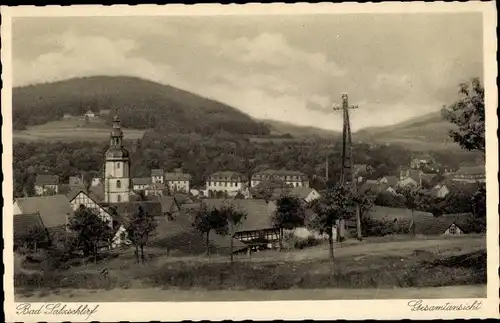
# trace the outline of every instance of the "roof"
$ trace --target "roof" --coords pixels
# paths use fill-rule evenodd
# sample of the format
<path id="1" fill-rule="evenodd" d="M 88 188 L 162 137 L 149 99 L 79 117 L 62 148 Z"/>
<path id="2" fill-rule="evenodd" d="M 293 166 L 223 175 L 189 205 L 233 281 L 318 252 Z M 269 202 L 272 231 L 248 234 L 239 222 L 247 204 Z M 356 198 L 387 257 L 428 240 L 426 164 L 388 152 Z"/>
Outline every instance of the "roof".
<path id="1" fill-rule="evenodd" d="M 159 199 L 162 209 L 162 213 L 164 214 L 167 212 L 173 212 L 180 210 L 179 204 L 177 202 L 174 196 L 161 196 Z"/>
<path id="2" fill-rule="evenodd" d="M 220 171 L 215 173 L 214 173 L 209 176 L 209 180 L 217 179 L 219 181 L 223 179 L 226 180 L 233 180 L 244 181 L 246 180 L 245 175 L 242 174 L 237 172 L 231 171 Z"/>
<path id="3" fill-rule="evenodd" d="M 253 199 L 235 199 L 231 200 L 215 199 L 206 199 L 202 201 L 207 207 L 212 208 L 214 207 L 219 208 L 225 205 L 233 205 L 238 210 L 245 212 L 247 216 L 245 220 L 241 224 L 237 230 L 238 232 L 247 231 L 252 231 L 273 228 L 271 217 L 277 206 L 272 202 L 267 203 L 263 200 Z"/>
<path id="4" fill-rule="evenodd" d="M 147 177 L 142 177 L 140 178 L 132 178 L 132 185 L 147 185 L 151 183 L 151 178 Z"/>
<path id="5" fill-rule="evenodd" d="M 14 238 L 21 236 L 25 234 L 30 230 L 36 227 L 44 229 L 43 221 L 38 213 L 33 214 L 25 214 L 15 215 L 13 218 Z"/>
<path id="6" fill-rule="evenodd" d="M 359 191 L 364 192 L 370 192 L 374 194 L 377 194 L 383 191 L 388 189 L 390 187 L 389 184 L 383 183 L 377 182 L 379 181 L 374 181 L 366 180 L 358 189 Z"/>
<path id="7" fill-rule="evenodd" d="M 302 199 L 306 199 L 313 191 L 316 191 L 312 188 L 304 187 L 295 187 L 290 189 L 290 195 L 292 195 L 298 197 Z"/>
<path id="8" fill-rule="evenodd" d="M 110 208 L 115 208 L 117 212 L 120 216 L 128 216 L 136 212 L 140 205 L 144 211 L 150 215 L 157 216 L 163 216 L 163 211 L 161 203 L 158 201 L 131 201 L 133 202 L 119 203 L 110 203 L 104 204 Z"/>
<path id="9" fill-rule="evenodd" d="M 164 176 L 164 170 L 162 169 L 152 169 L 151 172 L 151 176 Z"/>
<path id="10" fill-rule="evenodd" d="M 422 173 L 421 176 L 422 181 L 424 181 L 431 182 L 433 178 L 437 176 L 437 174 Z"/>
<path id="11" fill-rule="evenodd" d="M 191 179 L 191 175 L 186 173 L 178 172 L 171 172 L 173 173 L 167 172 L 165 175 L 165 180 L 168 181 L 188 181 Z"/>
<path id="12" fill-rule="evenodd" d="M 457 194 L 461 193 L 466 194 L 472 194 L 474 193 L 480 188 L 481 184 L 473 182 L 473 183 L 457 181 L 447 179 L 440 185 L 446 185 L 446 186 L 452 194 L 453 193 Z"/>
<path id="13" fill-rule="evenodd" d="M 193 201 L 188 195 L 180 193 L 175 193 L 174 196 L 178 204 L 193 203 Z"/>
<path id="14" fill-rule="evenodd" d="M 444 234 L 447 229 L 453 224 L 457 225 L 464 232 L 467 225 L 466 224 L 467 220 L 472 216 L 470 213 L 466 213 L 462 214 L 453 214 L 430 218 L 426 217 L 419 217 L 415 219 L 415 231 L 417 234 L 428 235 L 439 235 Z"/>
<path id="15" fill-rule="evenodd" d="M 147 190 L 165 190 L 166 187 L 164 183 L 153 183 L 149 185 L 146 189 Z"/>
<path id="16" fill-rule="evenodd" d="M 253 174 L 252 177 L 257 176 L 302 176 L 300 177 L 308 176 L 303 173 L 299 171 L 290 170 L 282 169 L 280 170 L 268 169 Z"/>
<path id="17" fill-rule="evenodd" d="M 155 247 L 167 248 L 173 251 L 177 251 L 188 254 L 202 254 L 206 252 L 206 237 L 201 234 L 193 227 L 191 222 L 188 218 L 180 217 L 170 220 L 165 217 L 161 217 L 157 218 L 157 224 L 156 234 L 153 238 L 150 244 Z M 231 235 L 223 236 L 219 235 L 212 231 L 209 236 L 209 244 L 211 252 L 218 253 L 229 254 Z M 248 246 L 236 239 L 233 239 L 233 252 L 244 249 Z"/>
<path id="18" fill-rule="evenodd" d="M 73 215 L 74 213 L 69 200 L 65 195 L 53 195 L 51 196 L 39 196 L 35 197 L 19 198 L 15 200 L 21 210 L 22 214 L 33 214 L 38 212 L 46 228 L 51 228 L 66 225 L 68 217 Z"/>
<path id="19" fill-rule="evenodd" d="M 396 176 L 385 176 L 386 179 L 389 185 L 390 186 L 394 188 L 395 187 L 396 187 L 399 180 Z"/>
<path id="20" fill-rule="evenodd" d="M 485 166 L 468 166 L 464 167 L 460 167 L 455 174 L 458 175 L 485 175 Z"/>
<path id="21" fill-rule="evenodd" d="M 105 156 L 108 158 L 125 159 L 129 158 L 129 152 L 123 147 L 110 147 L 106 152 Z"/>
<path id="22" fill-rule="evenodd" d="M 55 175 L 37 175 L 36 178 L 36 185 L 42 186 L 43 185 L 58 185 L 59 183 L 59 176 Z"/>

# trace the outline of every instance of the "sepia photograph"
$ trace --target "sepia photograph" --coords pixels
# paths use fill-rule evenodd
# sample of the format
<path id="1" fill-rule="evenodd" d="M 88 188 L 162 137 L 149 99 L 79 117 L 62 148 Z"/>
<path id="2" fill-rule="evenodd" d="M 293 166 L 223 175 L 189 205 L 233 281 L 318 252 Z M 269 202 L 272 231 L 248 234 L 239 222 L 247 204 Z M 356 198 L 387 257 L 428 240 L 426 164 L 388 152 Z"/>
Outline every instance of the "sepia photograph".
<path id="1" fill-rule="evenodd" d="M 424 300 L 454 299 L 456 303 L 433 303 L 443 311 L 478 311 L 485 305 L 491 280 L 487 268 L 498 268 L 498 245 L 492 250 L 487 235 L 498 239 L 498 208 L 496 120 L 485 117 L 496 113 L 497 91 L 488 92 L 498 69 L 487 69 L 485 57 L 496 52 L 488 44 L 484 8 L 495 11 L 493 6 L 479 6 L 480 10 L 402 12 L 379 11 L 347 12 L 237 11 L 238 4 L 228 14 L 183 9 L 183 14 L 123 14 L 103 8 L 100 14 L 77 14 L 77 8 L 68 7 L 65 14 L 15 15 L 15 9 L 3 7 L 2 38 L 2 57 L 4 90 L 2 94 L 3 135 L 4 153 L 4 220 L 8 225 L 12 276 L 14 309 L 15 315 L 38 314 L 36 303 L 47 303 L 44 314 L 92 314 L 97 303 L 151 302 L 227 302 L 401 300 L 408 311 L 427 311 Z M 58 305 L 76 302 L 84 305 Z"/>

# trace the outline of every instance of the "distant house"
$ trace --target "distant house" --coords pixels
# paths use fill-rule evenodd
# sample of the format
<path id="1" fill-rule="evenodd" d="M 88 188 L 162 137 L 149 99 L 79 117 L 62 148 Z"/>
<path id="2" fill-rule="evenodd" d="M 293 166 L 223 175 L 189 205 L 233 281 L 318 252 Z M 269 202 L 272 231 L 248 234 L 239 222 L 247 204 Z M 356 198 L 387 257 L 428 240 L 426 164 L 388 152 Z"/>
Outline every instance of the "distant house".
<path id="1" fill-rule="evenodd" d="M 434 165 L 435 163 L 434 159 L 430 156 L 428 155 L 424 155 L 416 158 L 413 158 L 410 163 L 410 167 L 413 169 L 419 169 L 429 167 L 430 165 Z"/>
<path id="2" fill-rule="evenodd" d="M 358 177 L 358 181 L 360 181 L 359 178 L 363 179 L 367 176 L 371 174 L 373 171 L 373 167 L 369 165 L 365 164 L 354 164 L 354 176 Z"/>
<path id="3" fill-rule="evenodd" d="M 455 174 L 452 177 L 454 181 L 465 182 L 473 183 L 474 182 L 480 182 L 484 183 L 486 181 L 485 166 L 471 166 L 469 167 L 463 167 L 459 168 Z"/>
<path id="4" fill-rule="evenodd" d="M 53 195 L 58 193 L 59 185 L 59 177 L 56 175 L 38 175 L 36 176 L 35 185 L 35 194 L 38 195 Z"/>
<path id="5" fill-rule="evenodd" d="M 73 118 L 73 116 L 71 114 L 67 113 L 66 112 L 63 116 L 63 119 L 68 120 Z"/>
<path id="6" fill-rule="evenodd" d="M 84 115 L 85 118 L 90 118 L 92 119 L 96 117 L 95 113 L 91 110 L 89 109 Z"/>
<path id="7" fill-rule="evenodd" d="M 417 218 L 415 221 L 415 230 L 416 234 L 426 235 L 430 236 L 439 235 L 458 235 L 467 234 L 467 221 L 473 216 L 469 213 L 462 214 L 444 215 L 439 217 L 427 218 Z"/>
<path id="8" fill-rule="evenodd" d="M 443 198 L 447 196 L 450 192 L 450 191 L 446 185 L 444 184 L 437 184 L 437 185 L 433 187 L 430 191 L 431 196 L 439 198 Z"/>
<path id="9" fill-rule="evenodd" d="M 134 191 L 143 191 L 147 189 L 151 182 L 151 178 L 147 177 L 143 178 L 132 178 L 132 187 Z"/>
<path id="10" fill-rule="evenodd" d="M 42 219 L 38 212 L 33 214 L 21 214 L 14 216 L 13 220 L 13 224 L 14 248 L 15 250 L 19 247 L 26 242 L 25 238 L 29 233 L 34 231 L 38 229 L 39 230 L 46 233 L 47 242 L 50 237 L 48 232 L 43 223 Z M 35 244 L 35 250 L 37 247 Z"/>
<path id="11" fill-rule="evenodd" d="M 39 214 L 45 227 L 50 230 L 57 230 L 61 229 L 65 230 L 68 224 L 69 218 L 73 216 L 74 211 L 68 199 L 65 195 L 53 195 L 49 196 L 43 196 L 20 198 L 15 199 L 13 203 L 13 211 L 14 217 L 29 214 Z"/>
<path id="12" fill-rule="evenodd" d="M 178 191 L 188 193 L 190 190 L 190 185 L 191 175 L 183 172 L 181 168 L 177 168 L 172 172 L 167 172 L 165 175 L 165 183 L 171 192 L 176 192 Z"/>
<path id="13" fill-rule="evenodd" d="M 267 181 L 280 180 L 289 185 L 293 187 L 309 187 L 309 180 L 308 176 L 303 173 L 298 171 L 286 170 L 274 170 L 271 169 L 262 171 L 252 174 L 250 187 L 254 187 L 258 185 L 261 181 Z"/>
<path id="14" fill-rule="evenodd" d="M 175 197 L 171 196 L 161 196 L 158 201 L 160 202 L 162 209 L 162 214 L 167 217 L 172 218 L 180 212 L 181 208 Z"/>
<path id="15" fill-rule="evenodd" d="M 159 183 L 153 183 L 147 186 L 144 190 L 146 196 L 161 196 L 165 195 L 166 187 L 164 183 L 163 183 L 157 182 Z"/>
<path id="16" fill-rule="evenodd" d="M 315 189 L 306 187 L 295 187 L 291 189 L 290 190 L 290 195 L 295 196 L 303 200 L 307 203 L 308 203 L 316 199 L 320 198 L 320 195 Z"/>
<path id="17" fill-rule="evenodd" d="M 422 186 L 422 176 L 423 172 L 422 171 L 418 169 L 414 169 L 402 168 L 400 171 L 400 176 L 399 181 L 397 185 L 400 187 L 407 187 L 411 185 L 411 186 L 420 187 Z"/>
<path id="18" fill-rule="evenodd" d="M 379 183 L 383 183 L 387 184 L 392 188 L 396 188 L 399 180 L 396 176 L 385 176 L 380 179 L 379 178 Z"/>
<path id="19" fill-rule="evenodd" d="M 94 177 L 93 179 L 92 177 L 91 186 L 97 186 L 101 184 L 102 182 L 101 178 L 97 177 Z"/>
<path id="20" fill-rule="evenodd" d="M 151 172 L 151 182 L 154 183 L 161 183 L 163 184 L 165 179 L 164 170 L 162 169 L 152 169 Z"/>
<path id="21" fill-rule="evenodd" d="M 232 171 L 222 171 L 211 174 L 207 180 L 206 184 L 207 192 L 206 196 L 215 196 L 218 192 L 222 192 L 230 196 L 236 196 L 238 192 L 242 191 L 244 189 L 247 182 L 246 177 L 242 174 Z"/>
<path id="22" fill-rule="evenodd" d="M 224 200 L 220 199 L 205 199 L 202 203 L 208 208 L 219 208 L 225 205 L 231 205 L 236 209 L 242 211 L 247 215 L 245 219 L 236 229 L 235 238 L 248 245 L 253 249 L 264 249 L 276 248 L 279 243 L 279 230 L 272 225 L 271 216 L 276 209 L 276 204 L 272 202 L 267 203 L 263 200 L 249 199 Z"/>

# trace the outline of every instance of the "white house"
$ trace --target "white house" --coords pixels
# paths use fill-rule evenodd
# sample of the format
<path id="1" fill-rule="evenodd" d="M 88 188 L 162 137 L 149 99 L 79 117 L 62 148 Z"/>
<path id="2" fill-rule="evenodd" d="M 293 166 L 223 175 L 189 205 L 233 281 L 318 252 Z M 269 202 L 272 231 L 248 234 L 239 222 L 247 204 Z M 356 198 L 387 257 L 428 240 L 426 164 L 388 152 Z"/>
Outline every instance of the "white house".
<path id="1" fill-rule="evenodd" d="M 435 197 L 442 198 L 446 197 L 450 192 L 450 191 L 446 185 L 442 184 L 437 184 L 431 191 L 431 195 Z"/>
<path id="2" fill-rule="evenodd" d="M 290 195 L 299 197 L 303 200 L 308 203 L 320 197 L 320 195 L 315 189 L 306 187 L 295 187 L 290 190 Z"/>
<path id="3" fill-rule="evenodd" d="M 165 176 L 164 175 L 164 170 L 162 169 L 152 169 L 151 172 L 151 179 L 152 183 L 164 183 Z"/>
<path id="4" fill-rule="evenodd" d="M 38 175 L 36 176 L 35 185 L 35 194 L 38 195 L 53 195 L 58 193 L 59 185 L 59 177 L 56 175 Z"/>
<path id="5" fill-rule="evenodd" d="M 66 195 L 72 207 L 73 211 L 77 211 L 82 204 L 86 208 L 93 211 L 97 215 L 103 220 L 107 221 L 112 228 L 113 223 L 113 219 L 111 215 L 103 208 L 93 199 L 82 190 L 75 189 L 71 191 Z"/>
<path id="6" fill-rule="evenodd" d="M 206 185 L 207 192 L 206 196 L 214 196 L 218 192 L 223 192 L 228 194 L 228 196 L 235 196 L 244 189 L 247 182 L 244 175 L 233 171 L 221 171 L 211 174 L 207 180 Z"/>
<path id="7" fill-rule="evenodd" d="M 96 116 L 94 112 L 90 110 L 89 110 L 85 113 L 84 117 L 87 118 L 95 118 L 95 116 Z"/>
<path id="8" fill-rule="evenodd" d="M 151 179 L 148 177 L 144 177 L 146 178 L 132 178 L 132 186 L 134 191 L 137 191 L 146 190 L 151 183 Z"/>
<path id="9" fill-rule="evenodd" d="M 168 171 L 165 175 L 165 183 L 171 192 L 177 191 L 182 192 L 186 192 L 186 193 L 190 192 L 190 183 L 191 175 L 186 173 L 183 173 L 182 169 L 178 168 L 177 167 L 174 171 L 174 172 L 169 173 Z"/>
<path id="10" fill-rule="evenodd" d="M 282 170 L 263 170 L 265 171 L 258 172 L 252 175 L 251 180 L 251 186 L 252 188 L 256 186 L 263 181 L 268 181 L 279 180 L 293 187 L 309 187 L 309 180 L 307 176 L 303 173 L 298 171 Z"/>

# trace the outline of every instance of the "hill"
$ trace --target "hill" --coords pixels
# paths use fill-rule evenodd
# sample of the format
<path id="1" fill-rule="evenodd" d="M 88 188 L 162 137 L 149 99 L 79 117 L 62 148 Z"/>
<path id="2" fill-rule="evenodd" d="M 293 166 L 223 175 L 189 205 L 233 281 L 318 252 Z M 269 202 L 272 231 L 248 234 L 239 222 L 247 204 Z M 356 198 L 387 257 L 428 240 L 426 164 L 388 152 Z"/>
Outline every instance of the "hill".
<path id="1" fill-rule="evenodd" d="M 271 131 L 271 134 L 280 135 L 289 135 L 295 137 L 311 137 L 332 138 L 336 138 L 341 135 L 341 133 L 334 131 L 322 129 L 310 126 L 300 126 L 285 122 L 273 120 L 268 120 L 266 119 L 261 121 L 268 125 Z"/>
<path id="2" fill-rule="evenodd" d="M 124 127 L 138 129 L 153 129 L 158 132 L 177 133 L 187 133 L 194 132 L 204 134 L 211 134 L 223 131 L 234 134 L 267 135 L 269 131 L 268 127 L 262 123 L 254 120 L 247 115 L 234 108 L 216 101 L 201 97 L 192 93 L 169 86 L 133 77 L 92 76 L 94 77 L 77 78 L 56 82 L 18 87 L 13 89 L 13 125 L 15 130 L 23 130 L 30 126 L 39 125 L 62 118 L 65 114 L 82 115 L 89 109 L 95 112 L 119 108 L 119 113 Z"/>
<path id="3" fill-rule="evenodd" d="M 403 145 L 410 149 L 422 150 L 455 149 L 459 149 L 458 145 L 453 142 L 449 135 L 449 131 L 453 129 L 454 125 L 443 119 L 439 111 L 421 116 L 390 126 L 367 128 L 359 131 L 354 134 L 355 140 L 378 143 L 398 144 Z"/>

